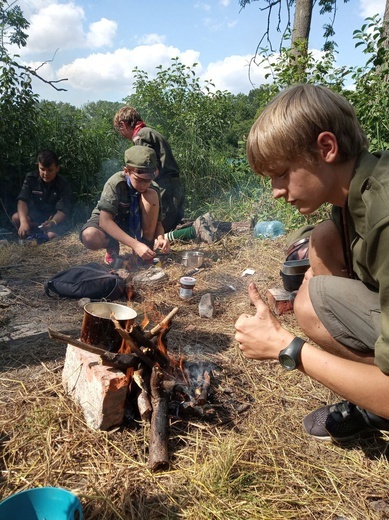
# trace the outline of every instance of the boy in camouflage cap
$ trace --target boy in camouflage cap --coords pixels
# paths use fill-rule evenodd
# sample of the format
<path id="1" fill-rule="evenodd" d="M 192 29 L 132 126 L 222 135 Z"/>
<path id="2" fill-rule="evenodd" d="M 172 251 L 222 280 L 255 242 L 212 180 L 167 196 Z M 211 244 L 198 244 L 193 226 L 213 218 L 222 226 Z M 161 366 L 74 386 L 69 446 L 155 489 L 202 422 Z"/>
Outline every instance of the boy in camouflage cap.
<path id="1" fill-rule="evenodd" d="M 120 250 L 120 243 L 130 248 L 145 262 L 150 262 L 156 255 L 155 250 L 159 249 L 163 252 L 167 252 L 171 249 L 169 242 L 164 236 L 164 231 L 161 220 L 161 211 L 159 194 L 157 186 L 152 187 L 152 181 L 158 176 L 157 160 L 155 152 L 150 148 L 142 146 L 133 146 L 125 151 L 125 166 L 123 171 L 118 172 L 108 179 L 103 189 L 100 199 L 91 216 L 80 232 L 80 240 L 88 249 L 95 250 L 106 248 L 105 263 L 112 265 Z"/>

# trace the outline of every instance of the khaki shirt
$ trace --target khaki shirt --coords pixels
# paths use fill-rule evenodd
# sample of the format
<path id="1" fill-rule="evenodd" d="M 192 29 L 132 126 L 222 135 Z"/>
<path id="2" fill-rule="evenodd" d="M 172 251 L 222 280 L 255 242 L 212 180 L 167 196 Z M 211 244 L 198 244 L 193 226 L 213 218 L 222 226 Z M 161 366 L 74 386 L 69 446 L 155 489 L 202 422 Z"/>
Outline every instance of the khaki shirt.
<path id="1" fill-rule="evenodd" d="M 378 290 L 381 312 L 381 334 L 378 338 L 375 345 L 375 363 L 384 373 L 389 374 L 389 152 L 381 152 L 373 154 L 363 150 L 358 159 L 354 175 L 351 182 L 348 198 L 349 215 L 348 213 L 350 245 L 352 254 L 353 269 L 356 275 L 360 280 Z M 333 206 L 333 218 L 338 227 L 341 228 L 341 215 L 340 208 Z"/>
<path id="2" fill-rule="evenodd" d="M 112 214 L 114 220 L 126 233 L 128 230 L 129 215 L 131 210 L 130 197 L 125 173 L 122 171 L 116 173 L 108 179 L 105 184 L 98 203 L 92 212 L 91 219 L 99 219 L 101 209 Z M 156 184 L 152 182 L 150 187 L 156 190 L 160 199 L 160 193 L 159 188 Z M 162 220 L 161 209 L 161 204 L 160 203 L 158 220 Z"/>

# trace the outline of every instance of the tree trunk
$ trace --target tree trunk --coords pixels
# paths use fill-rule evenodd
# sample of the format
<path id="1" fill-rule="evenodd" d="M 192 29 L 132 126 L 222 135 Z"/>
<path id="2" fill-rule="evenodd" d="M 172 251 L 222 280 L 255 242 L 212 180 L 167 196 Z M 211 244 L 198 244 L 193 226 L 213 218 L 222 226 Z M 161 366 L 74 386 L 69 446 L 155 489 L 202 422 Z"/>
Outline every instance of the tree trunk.
<path id="1" fill-rule="evenodd" d="M 307 56 L 310 30 L 311 24 L 313 4 L 313 0 L 296 0 L 291 45 L 292 51 L 291 62 L 291 66 L 294 66 L 300 82 L 304 82 L 306 78 L 305 62 L 304 58 Z"/>
<path id="2" fill-rule="evenodd" d="M 383 35 L 386 39 L 384 43 L 384 45 L 385 49 L 389 49 L 389 0 L 386 0 L 384 15 L 383 20 Z"/>

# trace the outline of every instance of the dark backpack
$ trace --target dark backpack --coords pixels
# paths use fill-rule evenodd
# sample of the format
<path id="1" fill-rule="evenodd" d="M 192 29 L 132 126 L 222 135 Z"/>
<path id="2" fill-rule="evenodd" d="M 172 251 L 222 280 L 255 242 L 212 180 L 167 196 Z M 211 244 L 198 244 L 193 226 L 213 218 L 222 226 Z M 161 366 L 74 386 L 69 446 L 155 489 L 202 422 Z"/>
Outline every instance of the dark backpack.
<path id="1" fill-rule="evenodd" d="M 85 297 L 92 299 L 98 299 L 115 300 L 121 297 L 125 291 L 125 284 L 124 280 L 114 273 L 109 271 L 109 269 L 97 263 L 92 262 L 84 265 L 75 266 L 60 272 L 44 283 L 45 292 L 49 296 L 57 295 L 63 297 L 79 299 Z"/>

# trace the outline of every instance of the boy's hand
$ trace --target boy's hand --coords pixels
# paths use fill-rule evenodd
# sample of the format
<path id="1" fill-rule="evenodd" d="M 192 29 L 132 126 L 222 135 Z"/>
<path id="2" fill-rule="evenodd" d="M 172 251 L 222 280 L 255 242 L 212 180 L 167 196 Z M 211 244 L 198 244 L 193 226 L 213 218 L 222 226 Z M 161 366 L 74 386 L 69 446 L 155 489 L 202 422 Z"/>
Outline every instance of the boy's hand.
<path id="1" fill-rule="evenodd" d="M 249 295 L 251 302 L 255 307 L 256 311 L 255 315 L 242 314 L 235 323 L 236 332 L 235 337 L 244 356 L 250 359 L 277 359 L 279 352 L 291 342 L 294 336 L 291 333 L 284 329 L 270 311 L 268 307 L 262 299 L 255 284 L 251 283 L 249 287 Z"/>
<path id="2" fill-rule="evenodd" d="M 170 243 L 168 239 L 165 239 L 163 235 L 159 235 L 155 240 L 154 245 L 154 250 L 160 249 L 162 253 L 166 253 L 170 252 Z"/>
<path id="3" fill-rule="evenodd" d="M 44 222 L 39 226 L 41 228 L 39 229 L 46 230 L 50 229 L 55 225 L 53 221 L 53 220 L 48 220 Z"/>
<path id="4" fill-rule="evenodd" d="M 28 223 L 27 222 L 25 223 L 20 223 L 20 225 L 18 231 L 18 236 L 21 238 L 26 238 L 29 234 L 30 236 L 30 227 Z"/>
<path id="5" fill-rule="evenodd" d="M 138 256 L 143 260 L 152 260 L 156 255 L 156 253 L 152 250 L 145 244 L 141 242 L 137 241 L 136 240 L 136 244 L 133 247 L 133 249 Z"/>

